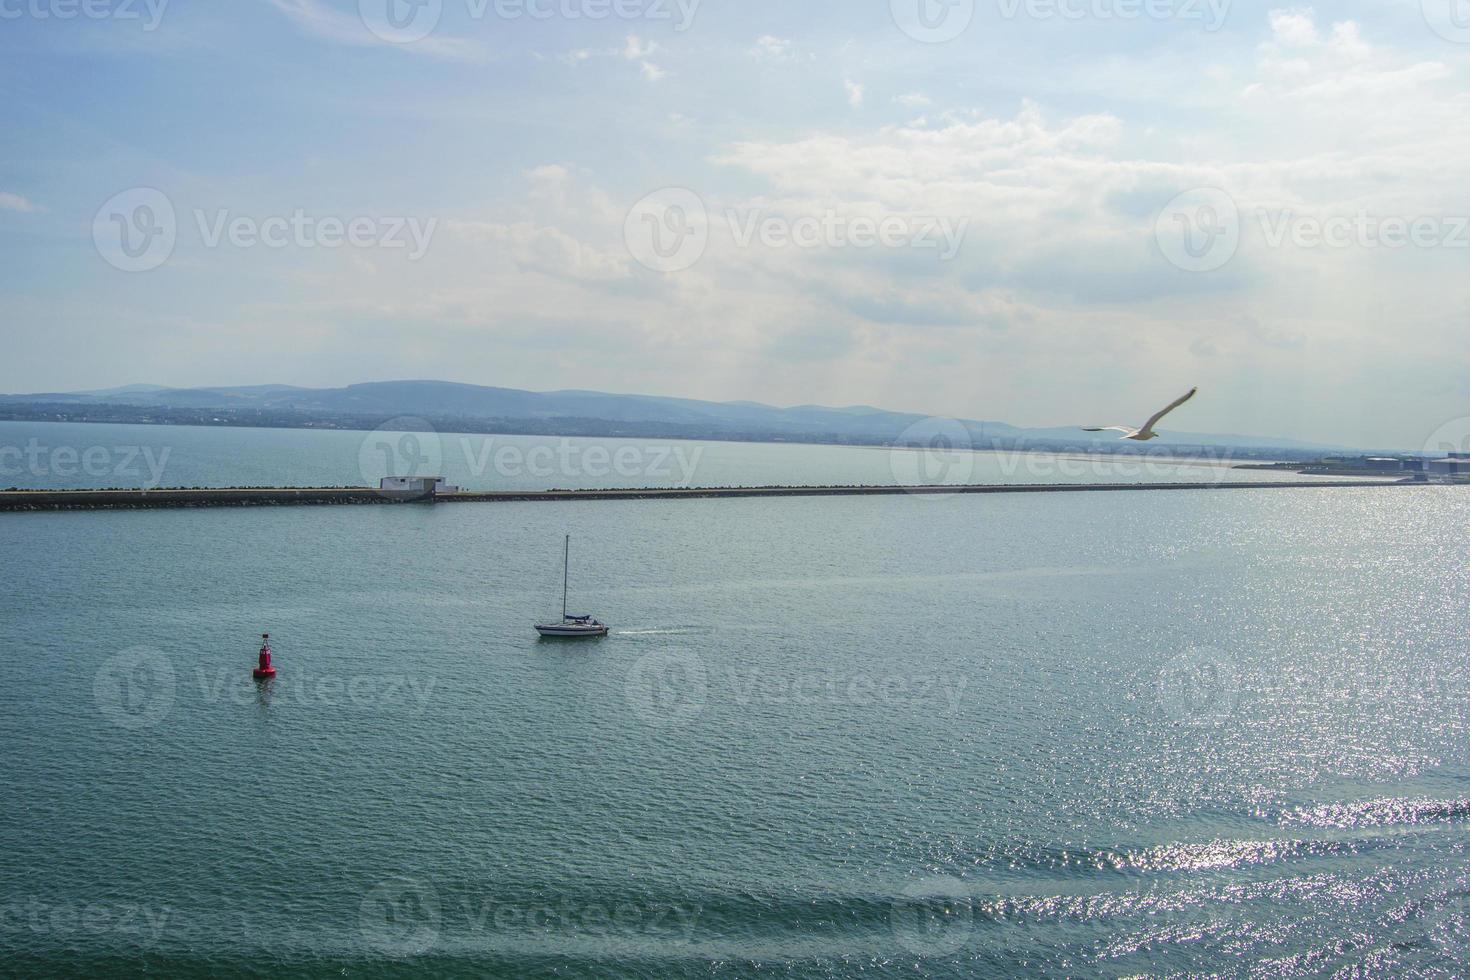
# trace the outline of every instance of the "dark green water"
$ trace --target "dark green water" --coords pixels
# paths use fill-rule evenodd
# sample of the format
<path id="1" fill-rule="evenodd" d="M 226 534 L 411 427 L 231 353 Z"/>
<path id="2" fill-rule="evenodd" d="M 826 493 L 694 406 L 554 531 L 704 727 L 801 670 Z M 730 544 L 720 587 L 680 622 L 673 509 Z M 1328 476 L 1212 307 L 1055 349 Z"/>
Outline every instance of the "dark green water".
<path id="1" fill-rule="evenodd" d="M 0 516 L 6 575 L 0 631 L 9 671 L 0 695 L 4 795 L 0 795 L 0 972 L 13 975 L 704 976 L 839 977 L 1465 971 L 1470 771 L 1466 748 L 1470 498 L 1459 488 L 1089 495 L 28 514 Z M 560 536 L 574 534 L 573 610 L 607 618 L 614 635 L 587 645 L 537 641 L 530 624 L 558 604 Z M 250 681 L 257 632 L 273 633 L 281 677 L 269 688 Z"/>

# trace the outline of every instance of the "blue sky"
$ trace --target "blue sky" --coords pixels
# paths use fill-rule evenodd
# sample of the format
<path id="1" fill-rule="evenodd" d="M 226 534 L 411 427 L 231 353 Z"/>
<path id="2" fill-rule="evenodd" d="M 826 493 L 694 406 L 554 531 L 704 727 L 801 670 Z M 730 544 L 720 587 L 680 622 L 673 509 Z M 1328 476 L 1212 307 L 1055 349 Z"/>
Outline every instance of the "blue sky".
<path id="1" fill-rule="evenodd" d="M 514 0 L 431 0 L 395 8 L 417 41 L 384 21 L 387 0 L 88 1 L 0 0 L 4 151 L 0 155 L 0 391 L 79 389 L 130 383 L 331 385 L 397 378 L 433 378 L 538 389 L 586 388 L 779 403 L 860 404 L 1036 425 L 1128 421 L 1197 383 L 1204 390 L 1179 427 L 1418 448 L 1444 423 L 1470 415 L 1470 140 L 1466 62 L 1470 52 L 1470 1 L 1416 0 L 1303 7 L 1218 0 L 991 0 L 928 8 L 944 43 L 925 43 L 909 0 L 786 3 L 666 0 L 540 0 L 534 17 Z M 161 195 L 174 214 L 166 248 L 127 267 L 106 234 L 142 234 L 139 187 Z M 638 239 L 659 230 L 692 233 L 693 250 L 664 260 Z M 870 231 L 886 220 L 892 235 L 874 244 Z"/>

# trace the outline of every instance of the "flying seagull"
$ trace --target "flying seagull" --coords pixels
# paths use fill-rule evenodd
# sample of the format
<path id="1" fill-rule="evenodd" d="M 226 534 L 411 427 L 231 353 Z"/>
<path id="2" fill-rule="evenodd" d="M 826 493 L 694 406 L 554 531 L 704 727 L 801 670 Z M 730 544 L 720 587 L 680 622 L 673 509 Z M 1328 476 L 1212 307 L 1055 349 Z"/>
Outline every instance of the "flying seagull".
<path id="1" fill-rule="evenodd" d="M 1190 400 L 1197 394 L 1199 389 L 1196 387 L 1154 415 L 1139 429 L 1126 426 L 1113 426 L 1094 428 L 1086 428 L 1082 431 L 1092 432 L 1117 431 L 1124 433 L 1123 439 L 1139 441 L 1148 441 L 1158 438 L 1160 434 L 1153 429 L 1163 418 Z"/>

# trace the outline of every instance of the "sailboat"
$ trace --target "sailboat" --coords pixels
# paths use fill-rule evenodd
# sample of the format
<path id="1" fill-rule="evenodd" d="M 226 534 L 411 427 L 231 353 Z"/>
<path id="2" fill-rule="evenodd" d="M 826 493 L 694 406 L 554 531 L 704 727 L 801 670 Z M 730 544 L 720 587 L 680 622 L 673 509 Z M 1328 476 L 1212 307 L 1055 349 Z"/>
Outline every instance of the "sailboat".
<path id="1" fill-rule="evenodd" d="M 609 631 L 608 626 L 590 616 L 569 616 L 567 610 L 567 593 L 568 589 L 570 534 L 565 539 L 562 618 L 559 624 L 539 624 L 535 627 L 538 633 L 544 637 L 576 638 L 587 637 L 605 637 Z"/>

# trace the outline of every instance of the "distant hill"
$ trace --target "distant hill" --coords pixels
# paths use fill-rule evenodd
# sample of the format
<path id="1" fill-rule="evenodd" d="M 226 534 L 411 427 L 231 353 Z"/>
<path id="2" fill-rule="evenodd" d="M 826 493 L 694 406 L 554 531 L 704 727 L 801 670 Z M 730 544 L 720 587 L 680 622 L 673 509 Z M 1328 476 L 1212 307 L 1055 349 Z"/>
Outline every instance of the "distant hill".
<path id="1" fill-rule="evenodd" d="M 576 390 L 540 392 L 437 381 L 394 381 L 318 389 L 281 385 L 197 388 L 167 388 L 140 384 L 98 391 L 0 395 L 0 409 L 49 406 L 61 417 L 98 421 L 96 408 L 114 406 L 121 419 L 136 417 L 156 421 L 369 428 L 398 417 L 423 418 L 438 427 L 474 422 L 477 430 L 493 422 L 537 432 L 565 430 L 567 434 L 626 434 L 696 438 L 868 443 L 926 443 L 946 432 L 925 416 L 864 406 L 834 408 L 810 405 L 782 408 L 746 401 L 724 402 Z M 974 446 L 1002 448 L 1065 448 L 1136 451 L 1144 447 L 1072 428 L 1025 429 L 999 421 L 960 420 Z M 1172 432 L 1149 447 L 1281 448 L 1300 452 L 1341 449 L 1282 438 Z M 228 418 L 194 417 L 199 413 L 226 413 Z"/>

